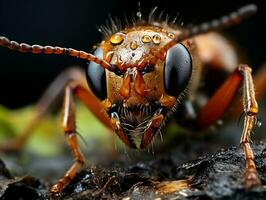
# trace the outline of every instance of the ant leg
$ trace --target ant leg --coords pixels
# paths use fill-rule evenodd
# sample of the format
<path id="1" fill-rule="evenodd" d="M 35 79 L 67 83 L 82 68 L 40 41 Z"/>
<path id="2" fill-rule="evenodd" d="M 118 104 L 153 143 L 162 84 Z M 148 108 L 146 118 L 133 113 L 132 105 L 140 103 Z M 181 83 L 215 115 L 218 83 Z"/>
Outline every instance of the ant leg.
<path id="1" fill-rule="evenodd" d="M 75 162 L 69 170 L 65 174 L 56 184 L 51 187 L 50 192 L 56 195 L 60 194 L 65 186 L 69 184 L 70 182 L 81 169 L 85 163 L 85 159 L 81 152 L 77 142 L 76 131 L 75 116 L 75 112 L 73 96 L 75 96 L 82 102 L 87 106 L 91 106 L 94 102 L 91 102 L 91 94 L 89 90 L 76 81 L 72 81 L 67 84 L 65 88 L 65 92 L 64 99 L 62 117 L 61 122 L 68 144 L 73 152 L 75 160 Z M 101 108 L 95 104 L 96 108 L 93 109 L 98 109 L 98 112 L 103 110 L 103 107 Z M 108 118 L 107 119 L 109 124 L 106 125 L 112 126 L 111 124 Z M 107 112 L 106 115 L 107 116 Z"/>
<path id="2" fill-rule="evenodd" d="M 251 74 L 251 68 L 246 65 L 239 65 L 237 69 L 233 73 L 224 83 L 210 99 L 206 105 L 202 109 L 198 116 L 198 125 L 202 128 L 206 128 L 216 122 L 225 112 L 232 101 L 234 96 L 243 80 L 243 106 L 245 114 L 245 117 L 243 130 L 240 143 L 242 144 L 244 150 L 246 162 L 246 168 L 245 172 L 246 184 L 247 188 L 260 185 L 260 182 L 254 161 L 254 155 L 249 143 L 250 141 L 250 135 L 253 129 L 256 119 L 256 115 L 258 111 L 258 107 L 257 102 L 255 97 L 255 93 L 253 81 Z"/>
<path id="3" fill-rule="evenodd" d="M 244 85 L 243 92 L 243 104 L 245 115 L 244 122 L 244 126 L 240 142 L 243 146 L 246 162 L 246 169 L 245 173 L 246 183 L 247 188 L 250 188 L 254 186 L 258 186 L 261 185 L 261 181 L 258 177 L 258 175 L 254 161 L 254 155 L 249 143 L 250 141 L 250 136 L 256 121 L 256 116 L 259 110 L 257 102 L 255 97 L 255 93 L 253 81 L 251 73 L 252 69 L 246 65 L 241 65 L 239 68 L 242 73 L 244 79 L 243 80 L 244 82 L 243 87 Z"/>
<path id="4" fill-rule="evenodd" d="M 65 135 L 69 146 L 73 152 L 74 158 L 75 158 L 75 162 L 72 166 L 58 182 L 54 185 L 52 187 L 50 190 L 51 192 L 56 194 L 61 192 L 64 187 L 74 178 L 76 174 L 82 167 L 85 163 L 85 159 L 81 152 L 81 151 L 78 145 L 76 134 L 75 113 L 74 103 L 73 96 L 73 88 L 70 82 L 65 88 L 64 100 L 63 107 L 62 115 L 61 124 L 64 130 Z"/>
<path id="5" fill-rule="evenodd" d="M 204 66 L 211 69 L 215 72 L 221 72 L 224 74 L 232 73 L 236 68 L 237 65 L 241 59 L 241 55 L 239 58 L 236 50 L 230 40 L 220 34 L 215 32 L 205 34 L 196 36 L 197 37 L 193 38 L 197 46 L 199 54 L 200 59 L 203 63 L 203 67 Z M 266 63 L 259 67 L 255 74 L 254 79 L 254 83 L 256 90 L 256 96 L 257 102 L 261 100 L 266 92 L 265 86 L 266 84 Z M 230 118 L 238 118 L 240 113 L 242 113 L 242 109 L 241 105 L 238 100 L 240 98 L 235 98 L 229 111 L 227 115 Z M 241 97 L 238 94 L 236 95 Z"/>
<path id="6" fill-rule="evenodd" d="M 260 67 L 259 67 L 255 74 L 254 79 L 253 78 L 256 91 L 255 96 L 257 101 L 260 102 L 265 95 L 266 93 L 266 87 L 265 89 L 266 81 L 266 63 L 265 63 Z M 233 118 L 239 118 L 240 115 L 238 114 L 242 112 L 242 108 L 238 100 L 240 98 L 236 98 L 233 102 L 232 106 L 230 106 L 230 110 L 228 116 L 228 117 Z"/>
<path id="7" fill-rule="evenodd" d="M 238 67 L 228 78 L 216 91 L 210 98 L 205 106 L 202 108 L 197 116 L 196 122 L 198 126 L 202 129 L 207 128 L 212 125 L 215 124 L 216 121 L 220 119 L 227 110 L 227 109 L 232 102 L 235 95 L 237 91 L 240 86 L 242 79 L 243 81 L 243 77 L 240 72 Z"/>

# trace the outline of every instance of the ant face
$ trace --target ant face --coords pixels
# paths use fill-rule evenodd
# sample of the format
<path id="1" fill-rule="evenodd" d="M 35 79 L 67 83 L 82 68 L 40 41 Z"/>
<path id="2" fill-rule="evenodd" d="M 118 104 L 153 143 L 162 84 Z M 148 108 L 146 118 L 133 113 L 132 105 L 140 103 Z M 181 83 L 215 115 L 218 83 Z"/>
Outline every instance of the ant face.
<path id="1" fill-rule="evenodd" d="M 192 70 L 192 58 L 188 49 L 184 44 L 178 43 L 167 51 L 163 61 L 154 59 L 154 55 L 158 54 L 160 49 L 172 39 L 176 35 L 157 26 L 138 26 L 114 34 L 102 43 L 95 52 L 95 56 L 105 60 L 111 64 L 116 69 L 112 72 L 105 70 L 93 62 L 89 64 L 87 72 L 88 82 L 92 90 L 97 97 L 102 100 L 108 99 L 112 104 L 112 108 L 108 111 L 109 117 L 115 119 L 115 125 L 117 129 L 130 146 L 136 148 L 143 148 L 150 143 L 153 137 L 162 127 L 167 117 L 176 105 L 178 99 L 187 87 L 191 78 Z M 171 99 L 171 104 L 167 106 L 164 105 L 165 98 Z"/>

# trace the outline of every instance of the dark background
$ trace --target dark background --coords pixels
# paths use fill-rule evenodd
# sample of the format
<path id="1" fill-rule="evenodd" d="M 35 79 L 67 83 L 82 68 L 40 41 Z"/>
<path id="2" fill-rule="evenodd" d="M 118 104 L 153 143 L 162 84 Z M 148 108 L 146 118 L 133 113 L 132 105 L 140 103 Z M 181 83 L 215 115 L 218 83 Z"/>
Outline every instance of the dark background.
<path id="1" fill-rule="evenodd" d="M 0 35 L 5 36 L 12 40 L 34 44 L 50 45 L 68 47 L 88 51 L 92 50 L 93 45 L 101 41 L 102 36 L 97 30 L 97 26 L 104 24 L 109 15 L 118 17 L 123 20 L 125 15 L 130 18 L 132 15 L 136 15 L 138 8 L 137 1 L 114 0 L 110 1 L 98 0 L 79 0 L 81 1 L 51 0 L 42 1 L 30 0 L 25 1 L 17 0 L 0 0 Z M 266 39 L 265 20 L 265 14 L 266 10 L 263 1 L 247 1 L 243 0 L 219 1 L 212 1 L 212 3 L 205 1 L 179 0 L 167 0 L 147 1 L 141 0 L 141 8 L 144 16 L 147 16 L 151 9 L 155 6 L 159 7 L 159 11 L 163 10 L 174 18 L 177 12 L 181 13 L 185 24 L 191 23 L 195 24 L 224 15 L 248 3 L 252 2 L 258 5 L 259 9 L 257 15 L 253 16 L 239 25 L 224 31 L 230 35 L 242 50 L 248 59 L 248 63 L 255 69 L 265 61 L 265 54 L 266 50 L 265 43 Z M 72 65 L 86 66 L 86 61 L 68 57 L 52 55 L 43 55 L 23 54 L 0 48 L 0 104 L 13 108 L 29 104 L 35 102 L 49 83 L 63 70 Z"/>

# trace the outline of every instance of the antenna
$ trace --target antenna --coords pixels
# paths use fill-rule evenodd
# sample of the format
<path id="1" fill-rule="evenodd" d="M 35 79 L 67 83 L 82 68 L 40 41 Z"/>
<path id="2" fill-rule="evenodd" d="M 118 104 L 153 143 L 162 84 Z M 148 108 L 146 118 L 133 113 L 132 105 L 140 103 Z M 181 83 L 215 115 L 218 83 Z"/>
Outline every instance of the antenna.
<path id="1" fill-rule="evenodd" d="M 98 64 L 104 68 L 111 71 L 114 71 L 114 67 L 112 65 L 105 61 L 97 57 L 92 54 L 82 51 L 81 51 L 71 48 L 47 46 L 36 45 L 31 45 L 24 43 L 19 43 L 15 41 L 11 41 L 7 38 L 2 36 L 0 36 L 0 46 L 8 48 L 11 50 L 18 51 L 23 53 L 44 54 L 50 54 L 63 55 L 80 58 L 81 59 L 97 63 Z"/>
<path id="2" fill-rule="evenodd" d="M 249 4 L 238 9 L 238 10 L 233 12 L 218 19 L 215 19 L 211 21 L 202 23 L 203 24 L 196 25 L 189 28 L 184 29 L 184 31 L 180 34 L 175 36 L 172 40 L 159 50 L 158 54 L 155 55 L 155 57 L 162 60 L 167 50 L 174 46 L 174 45 L 194 36 L 216 30 L 226 28 L 239 23 L 246 18 L 247 18 L 257 12 L 257 6 L 254 4 Z"/>

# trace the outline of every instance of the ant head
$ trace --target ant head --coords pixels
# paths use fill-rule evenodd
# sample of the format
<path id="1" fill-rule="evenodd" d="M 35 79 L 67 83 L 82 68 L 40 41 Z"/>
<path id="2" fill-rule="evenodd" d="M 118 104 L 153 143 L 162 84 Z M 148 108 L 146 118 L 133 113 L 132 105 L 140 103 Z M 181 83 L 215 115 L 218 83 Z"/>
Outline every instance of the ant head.
<path id="1" fill-rule="evenodd" d="M 100 47 L 96 48 L 95 55 L 100 58 L 108 61 L 117 70 L 111 71 L 105 70 L 93 62 L 89 64 L 87 72 L 87 79 L 91 89 L 98 98 L 102 100 L 108 99 L 112 106 L 108 113 L 111 118 L 115 118 L 119 123 L 119 129 L 128 137 L 127 142 L 132 147 L 143 148 L 150 142 L 151 136 L 147 139 L 143 137 L 149 127 L 160 116 L 161 123 L 156 126 L 153 125 L 152 135 L 156 133 L 160 128 L 163 121 L 165 121 L 167 113 L 173 109 L 181 95 L 187 87 L 192 73 L 192 58 L 190 54 L 191 44 L 189 41 L 177 44 L 168 50 L 165 54 L 163 60 L 158 59 L 154 59 L 154 55 L 158 54 L 160 49 L 174 38 L 175 34 L 180 34 L 181 30 L 174 33 L 168 31 L 163 28 L 148 26 L 137 26 L 114 34 L 101 43 Z"/>

